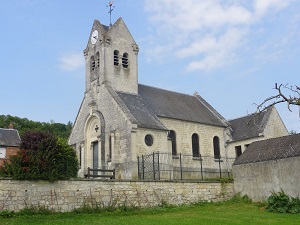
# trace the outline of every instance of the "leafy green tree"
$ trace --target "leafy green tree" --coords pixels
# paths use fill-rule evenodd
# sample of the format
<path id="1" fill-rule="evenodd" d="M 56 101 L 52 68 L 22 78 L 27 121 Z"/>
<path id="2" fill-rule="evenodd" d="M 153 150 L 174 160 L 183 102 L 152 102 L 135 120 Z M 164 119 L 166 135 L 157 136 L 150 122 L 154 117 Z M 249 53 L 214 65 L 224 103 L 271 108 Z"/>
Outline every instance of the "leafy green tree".
<path id="1" fill-rule="evenodd" d="M 25 132 L 30 131 L 45 131 L 53 133 L 55 136 L 66 139 L 68 138 L 71 132 L 73 124 L 70 121 L 66 124 L 60 123 L 56 123 L 52 120 L 49 122 L 37 122 L 30 120 L 26 118 L 21 118 L 9 115 L 0 115 L 0 128 L 8 128 L 8 127 L 11 123 L 14 125 L 14 129 L 18 130 L 19 133 L 22 137 Z"/>
<path id="2" fill-rule="evenodd" d="M 67 144 L 65 139 L 57 138 L 51 133 L 43 131 L 28 131 L 22 137 L 22 142 L 20 148 L 21 149 L 16 156 L 11 156 L 9 160 L 5 162 L 3 167 L 0 169 L 0 173 L 2 176 L 11 177 L 15 179 L 40 180 L 48 180 L 53 181 L 72 178 L 77 176 L 78 168 L 78 162 L 76 154 L 72 147 Z"/>

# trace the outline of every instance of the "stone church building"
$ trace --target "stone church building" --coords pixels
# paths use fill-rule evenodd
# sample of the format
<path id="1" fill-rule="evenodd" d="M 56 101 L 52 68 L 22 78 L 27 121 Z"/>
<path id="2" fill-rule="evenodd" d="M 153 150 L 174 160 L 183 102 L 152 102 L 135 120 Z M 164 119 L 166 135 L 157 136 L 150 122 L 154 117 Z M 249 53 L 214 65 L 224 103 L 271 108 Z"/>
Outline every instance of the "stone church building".
<path id="1" fill-rule="evenodd" d="M 271 109 L 250 121 L 250 116 L 232 121 L 228 121 L 223 117 L 208 103 L 199 94 L 189 95 L 175 92 L 140 84 L 138 82 L 138 58 L 139 48 L 123 20 L 119 18 L 111 27 L 106 26 L 95 20 L 92 28 L 87 46 L 84 52 L 86 67 L 86 80 L 84 97 L 75 121 L 73 129 L 69 139 L 69 144 L 75 148 L 78 155 L 80 167 L 79 177 L 83 177 L 87 172 L 88 167 L 95 168 L 116 169 L 116 179 L 138 179 L 138 157 L 156 152 L 172 156 L 170 157 L 162 157 L 160 163 L 169 165 L 171 171 L 179 154 L 190 155 L 190 164 L 199 163 L 200 155 L 215 159 L 239 156 L 250 143 L 256 140 L 286 135 L 289 134 L 275 108 Z"/>

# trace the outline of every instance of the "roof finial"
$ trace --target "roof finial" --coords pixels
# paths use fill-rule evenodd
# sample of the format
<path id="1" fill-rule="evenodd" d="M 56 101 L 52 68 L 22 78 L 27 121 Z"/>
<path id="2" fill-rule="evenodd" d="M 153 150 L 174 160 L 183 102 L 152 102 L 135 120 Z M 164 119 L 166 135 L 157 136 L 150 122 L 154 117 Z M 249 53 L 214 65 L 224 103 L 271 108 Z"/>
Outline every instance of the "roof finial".
<path id="1" fill-rule="evenodd" d="M 115 7 L 113 4 L 113 1 L 110 1 L 107 6 L 108 7 L 110 7 L 110 9 L 108 13 L 110 14 L 110 22 L 109 26 L 111 27 L 112 25 L 111 20 L 111 16 L 112 12 Z"/>

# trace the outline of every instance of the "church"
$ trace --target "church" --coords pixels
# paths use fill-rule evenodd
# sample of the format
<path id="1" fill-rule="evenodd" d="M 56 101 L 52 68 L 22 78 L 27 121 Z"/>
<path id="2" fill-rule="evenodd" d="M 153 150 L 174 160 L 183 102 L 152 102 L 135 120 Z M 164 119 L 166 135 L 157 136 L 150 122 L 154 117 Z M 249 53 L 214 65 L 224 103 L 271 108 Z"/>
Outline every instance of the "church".
<path id="1" fill-rule="evenodd" d="M 275 107 L 270 109 L 253 119 L 249 115 L 229 122 L 197 93 L 190 95 L 185 94 L 145 85 L 138 83 L 138 58 L 139 48 L 122 18 L 119 18 L 113 25 L 109 26 L 102 25 L 98 20 L 94 21 L 86 49 L 84 50 L 85 62 L 85 90 L 83 100 L 79 110 L 68 142 L 77 152 L 80 168 L 78 176 L 83 178 L 87 173 L 88 168 L 114 169 L 116 173 L 116 179 L 140 179 L 140 157 L 157 152 L 161 154 L 159 165 L 165 166 L 165 179 L 172 179 L 176 177 L 172 170 L 178 166 L 179 156 L 185 155 L 188 159 L 187 163 L 191 169 L 195 163 L 200 166 L 199 162 L 207 167 L 213 169 L 216 160 L 238 157 L 251 142 L 281 136 L 289 134 Z M 203 161 L 204 156 L 211 160 Z"/>

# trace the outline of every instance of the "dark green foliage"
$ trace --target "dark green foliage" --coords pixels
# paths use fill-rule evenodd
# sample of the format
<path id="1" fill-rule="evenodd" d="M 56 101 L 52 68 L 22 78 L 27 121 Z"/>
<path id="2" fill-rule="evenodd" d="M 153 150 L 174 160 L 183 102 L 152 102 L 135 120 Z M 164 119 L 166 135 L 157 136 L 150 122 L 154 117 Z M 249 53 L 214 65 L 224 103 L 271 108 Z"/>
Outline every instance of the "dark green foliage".
<path id="1" fill-rule="evenodd" d="M 0 217 L 7 218 L 11 218 L 15 216 L 15 215 L 14 211 L 2 210 L 4 211 L 0 211 Z"/>
<path id="2" fill-rule="evenodd" d="M 243 195 L 242 197 L 241 193 L 238 193 L 234 195 L 231 200 L 228 200 L 235 203 L 245 203 L 250 204 L 252 203 L 252 199 L 247 195 Z"/>
<path id="3" fill-rule="evenodd" d="M 16 214 L 20 215 L 49 215 L 54 213 L 54 211 L 44 206 L 27 206 L 21 210 Z"/>
<path id="4" fill-rule="evenodd" d="M 52 181 L 72 178 L 77 176 L 78 167 L 78 163 L 76 154 L 72 147 L 67 144 L 65 139 L 57 138 L 52 134 L 42 131 L 28 131 L 22 137 L 22 142 L 20 148 L 21 149 L 16 156 L 10 157 L 9 161 L 6 161 L 0 171 L 0 175 L 16 179 L 39 180 L 48 180 Z"/>
<path id="5" fill-rule="evenodd" d="M 272 194 L 267 200 L 267 210 L 271 212 L 288 213 L 299 213 L 300 211 L 300 201 L 299 197 L 295 198 L 289 196 L 285 194 L 283 190 L 280 190 L 282 191 L 275 193 L 276 192 L 272 192 Z"/>
<path id="6" fill-rule="evenodd" d="M 30 120 L 26 118 L 21 118 L 9 115 L 0 115 L 0 128 L 8 128 L 9 125 L 12 124 L 14 125 L 14 129 L 18 130 L 18 131 L 21 137 L 24 133 L 30 130 L 33 131 L 47 131 L 52 133 L 58 137 L 66 139 L 69 137 L 72 128 L 72 124 L 73 123 L 69 122 L 67 124 L 57 123 L 53 122 L 55 121 L 48 122 L 50 123 L 44 122 L 37 122 Z"/>

